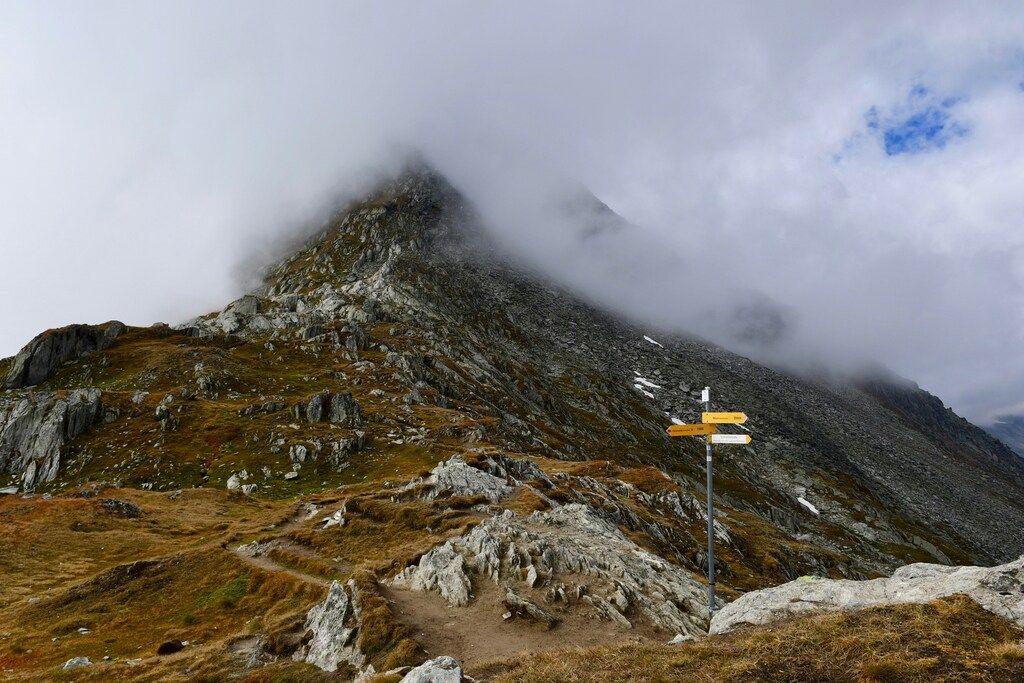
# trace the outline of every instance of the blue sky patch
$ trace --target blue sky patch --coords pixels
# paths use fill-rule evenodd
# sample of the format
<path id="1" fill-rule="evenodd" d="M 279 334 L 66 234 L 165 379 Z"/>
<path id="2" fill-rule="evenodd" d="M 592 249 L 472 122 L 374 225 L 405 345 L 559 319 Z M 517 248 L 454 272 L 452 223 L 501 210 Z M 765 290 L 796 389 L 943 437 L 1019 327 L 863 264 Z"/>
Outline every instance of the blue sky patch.
<path id="1" fill-rule="evenodd" d="M 877 107 L 871 107 L 865 114 L 865 124 L 871 135 L 879 139 L 887 155 L 914 154 L 943 149 L 952 141 L 970 135 L 969 125 L 955 118 L 955 108 L 964 98 L 955 96 L 938 97 L 925 86 L 918 83 L 911 88 L 906 103 L 893 108 L 885 114 Z"/>

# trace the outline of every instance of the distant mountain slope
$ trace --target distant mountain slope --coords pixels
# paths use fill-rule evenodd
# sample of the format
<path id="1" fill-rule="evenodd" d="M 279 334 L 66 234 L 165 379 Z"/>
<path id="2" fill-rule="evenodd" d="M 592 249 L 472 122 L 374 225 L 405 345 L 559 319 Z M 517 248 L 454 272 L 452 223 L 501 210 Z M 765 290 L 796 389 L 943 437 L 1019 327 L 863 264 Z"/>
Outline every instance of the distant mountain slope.
<path id="1" fill-rule="evenodd" d="M 1008 446 L 1019 455 L 1024 457 L 1024 416 L 1010 415 L 999 417 L 996 422 L 990 425 L 986 429 L 990 434 Z"/>

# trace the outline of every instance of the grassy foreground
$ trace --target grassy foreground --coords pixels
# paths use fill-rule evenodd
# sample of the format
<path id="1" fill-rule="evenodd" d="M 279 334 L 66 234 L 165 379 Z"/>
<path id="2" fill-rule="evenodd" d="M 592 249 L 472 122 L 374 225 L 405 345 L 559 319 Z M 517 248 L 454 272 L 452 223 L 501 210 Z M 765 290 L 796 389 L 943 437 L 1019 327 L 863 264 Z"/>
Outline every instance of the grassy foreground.
<path id="1" fill-rule="evenodd" d="M 967 597 L 958 596 L 924 605 L 907 605 L 797 619 L 766 628 L 748 629 L 682 646 L 634 644 L 548 653 L 483 665 L 470 672 L 475 677 L 500 683 L 639 681 L 760 681 L 809 683 L 819 681 L 895 682 L 912 681 L 1024 681 L 1024 632 L 1005 620 L 986 611 Z"/>

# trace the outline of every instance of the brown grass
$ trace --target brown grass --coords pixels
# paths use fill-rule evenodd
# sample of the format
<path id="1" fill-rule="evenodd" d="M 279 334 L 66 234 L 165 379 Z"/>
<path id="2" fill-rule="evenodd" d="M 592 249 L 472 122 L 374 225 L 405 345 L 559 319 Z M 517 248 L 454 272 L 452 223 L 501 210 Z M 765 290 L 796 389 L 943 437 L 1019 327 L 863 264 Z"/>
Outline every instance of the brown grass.
<path id="1" fill-rule="evenodd" d="M 535 682 L 666 681 L 876 682 L 919 681 L 940 682 L 967 681 L 1024 681 L 1024 662 L 1018 642 L 1024 631 L 985 610 L 963 595 L 925 605 L 908 605 L 804 618 L 703 640 L 684 646 L 626 645 L 534 655 L 511 661 L 484 664 L 469 673 L 501 683 Z"/>

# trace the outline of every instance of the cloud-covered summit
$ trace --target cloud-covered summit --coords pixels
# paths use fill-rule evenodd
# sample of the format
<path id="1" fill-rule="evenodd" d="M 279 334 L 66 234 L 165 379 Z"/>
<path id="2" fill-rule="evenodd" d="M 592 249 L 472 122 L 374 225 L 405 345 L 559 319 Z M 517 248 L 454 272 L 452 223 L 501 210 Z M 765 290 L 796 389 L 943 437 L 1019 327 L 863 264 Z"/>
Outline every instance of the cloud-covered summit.
<path id="1" fill-rule="evenodd" d="M 683 328 L 727 342 L 752 330 L 754 341 L 777 327 L 771 315 L 752 328 L 705 314 L 708 299 L 763 297 L 786 312 L 785 334 L 773 353 L 830 364 L 877 359 L 979 420 L 1024 409 L 1024 355 L 1019 353 L 1024 307 L 1024 100 L 1024 17 L 1014 2 L 940 8 L 933 3 L 682 3 L 338 3 L 11 3 L 0 6 L 0 250 L 3 260 L 0 354 L 9 354 L 43 328 L 75 321 L 182 319 L 224 303 L 242 286 L 233 274 L 239 261 L 314 222 L 324 209 L 398 167 L 410 148 L 418 149 L 477 204 L 499 237 L 597 299 L 660 327 Z M 583 184 L 637 227 L 627 237 L 604 235 L 582 256 L 558 226 L 550 198 L 572 183 Z"/>

